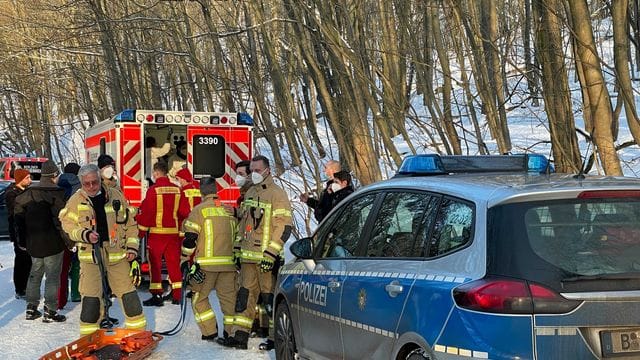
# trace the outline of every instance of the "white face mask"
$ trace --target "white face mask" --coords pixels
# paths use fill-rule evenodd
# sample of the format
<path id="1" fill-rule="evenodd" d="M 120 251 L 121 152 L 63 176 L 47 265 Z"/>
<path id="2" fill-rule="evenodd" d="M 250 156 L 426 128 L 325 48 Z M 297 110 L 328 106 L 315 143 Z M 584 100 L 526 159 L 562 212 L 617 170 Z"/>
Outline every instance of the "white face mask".
<path id="1" fill-rule="evenodd" d="M 252 172 L 251 177 L 253 184 L 258 184 L 264 181 L 264 176 L 260 173 L 256 172 Z"/>
<path id="2" fill-rule="evenodd" d="M 103 178 L 107 179 L 111 179 L 114 176 L 115 170 L 112 166 L 107 166 L 102 170 L 102 174 Z"/>
<path id="3" fill-rule="evenodd" d="M 331 189 L 333 193 L 337 192 L 342 189 L 342 187 L 339 183 L 335 182 L 331 184 Z"/>
<path id="4" fill-rule="evenodd" d="M 246 177 L 239 174 L 235 176 L 235 182 L 237 186 L 241 187 L 245 185 L 247 181 L 247 179 Z"/>

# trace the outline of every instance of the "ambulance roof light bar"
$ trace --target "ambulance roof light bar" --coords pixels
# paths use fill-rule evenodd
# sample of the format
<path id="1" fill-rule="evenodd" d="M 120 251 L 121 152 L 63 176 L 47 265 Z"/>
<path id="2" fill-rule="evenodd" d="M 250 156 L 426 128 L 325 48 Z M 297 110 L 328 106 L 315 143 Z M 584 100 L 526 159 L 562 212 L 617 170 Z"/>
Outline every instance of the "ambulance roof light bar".
<path id="1" fill-rule="evenodd" d="M 226 125 L 235 125 L 254 126 L 253 118 L 247 113 L 219 113 L 221 114 L 194 113 L 186 112 L 182 113 L 170 111 L 136 110 L 134 109 L 126 109 L 113 117 L 114 122 L 129 122 L 150 123 L 163 124 L 161 123 L 174 124 L 186 124 L 190 123 L 197 124 Z"/>

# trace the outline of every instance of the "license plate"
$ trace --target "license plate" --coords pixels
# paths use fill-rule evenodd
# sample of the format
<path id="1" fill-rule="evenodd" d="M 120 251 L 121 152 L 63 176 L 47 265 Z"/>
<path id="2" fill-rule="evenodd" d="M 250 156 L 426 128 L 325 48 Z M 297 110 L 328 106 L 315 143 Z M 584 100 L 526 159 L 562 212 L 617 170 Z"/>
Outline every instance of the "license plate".
<path id="1" fill-rule="evenodd" d="M 602 345 L 602 351 L 604 356 L 631 355 L 636 353 L 640 354 L 640 329 L 631 329 L 627 330 L 603 331 L 600 333 Z"/>

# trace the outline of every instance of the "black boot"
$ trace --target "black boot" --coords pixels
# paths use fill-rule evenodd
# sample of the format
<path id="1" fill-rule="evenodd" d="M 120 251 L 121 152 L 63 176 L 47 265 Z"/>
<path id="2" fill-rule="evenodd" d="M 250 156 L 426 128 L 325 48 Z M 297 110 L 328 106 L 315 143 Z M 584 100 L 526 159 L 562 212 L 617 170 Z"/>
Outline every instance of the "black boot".
<path id="1" fill-rule="evenodd" d="M 161 294 L 153 294 L 152 297 L 144 301 L 143 300 L 143 305 L 146 306 L 163 306 L 163 299 Z"/>
<path id="2" fill-rule="evenodd" d="M 27 304 L 26 316 L 26 320 L 34 320 L 39 318 L 43 315 L 37 309 L 37 305 L 29 304 Z"/>
<path id="3" fill-rule="evenodd" d="M 249 335 L 249 333 L 244 331 L 236 331 L 235 336 L 231 337 L 223 338 L 218 338 L 217 340 L 218 344 L 228 347 L 239 349 L 243 349 L 246 350 L 248 346 L 247 346 Z"/>
<path id="4" fill-rule="evenodd" d="M 48 309 L 47 305 L 44 308 L 44 316 L 42 321 L 45 323 L 58 322 L 62 322 L 66 321 L 66 317 L 63 315 L 59 314 L 54 310 Z"/>
<path id="5" fill-rule="evenodd" d="M 257 328 L 256 331 L 251 333 L 251 337 L 255 337 L 263 339 L 269 336 L 269 328 Z"/>
<path id="6" fill-rule="evenodd" d="M 210 341 L 215 341 L 218 335 L 217 331 L 216 333 L 209 335 L 201 335 L 201 340 Z"/>
<path id="7" fill-rule="evenodd" d="M 268 351 L 274 349 L 275 345 L 274 341 L 269 339 L 269 340 L 260 344 L 259 345 L 259 349 L 262 350 Z"/>

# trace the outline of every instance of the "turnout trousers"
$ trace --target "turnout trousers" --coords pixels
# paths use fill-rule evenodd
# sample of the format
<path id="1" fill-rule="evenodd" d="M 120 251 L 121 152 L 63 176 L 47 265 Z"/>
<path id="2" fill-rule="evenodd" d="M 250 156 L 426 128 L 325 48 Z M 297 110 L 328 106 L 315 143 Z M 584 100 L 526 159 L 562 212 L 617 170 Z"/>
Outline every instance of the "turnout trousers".
<path id="1" fill-rule="evenodd" d="M 173 300 L 180 301 L 181 298 L 182 276 L 180 269 L 181 241 L 178 234 L 154 234 L 152 233 L 148 235 L 148 244 L 150 272 L 151 279 L 149 289 L 152 294 L 163 294 L 162 281 L 162 260 L 164 257 L 172 289 L 172 296 Z"/>
<path id="2" fill-rule="evenodd" d="M 260 294 L 268 294 L 272 293 L 274 284 L 273 280 L 273 276 L 271 272 L 264 272 L 260 271 L 259 264 L 251 263 L 242 263 L 240 277 L 240 281 L 241 287 L 238 293 L 238 297 L 243 296 L 243 288 L 248 290 L 248 294 L 245 302 L 239 298 L 238 303 L 244 303 L 244 310 L 236 309 L 238 313 L 236 316 L 235 323 L 244 329 L 242 330 L 249 332 L 252 326 L 253 321 L 256 317 L 257 313 L 256 308 L 257 302 Z"/>
<path id="3" fill-rule="evenodd" d="M 81 262 L 80 269 L 80 291 L 82 298 L 82 309 L 80 317 L 80 331 L 81 335 L 86 335 L 94 332 L 99 329 L 100 320 L 104 318 L 104 307 L 103 298 L 102 275 L 97 264 Z M 118 297 L 125 316 L 125 327 L 131 329 L 144 329 L 146 326 L 146 320 L 143 312 L 141 303 L 136 290 L 129 275 L 130 269 L 130 264 L 125 260 L 121 260 L 115 263 L 109 265 L 107 260 L 105 264 L 107 275 L 112 292 Z M 108 253 L 102 248 L 103 259 L 108 259 Z"/>
<path id="4" fill-rule="evenodd" d="M 211 307 L 209 300 L 209 295 L 212 290 L 215 290 L 224 316 L 223 319 L 224 331 L 233 336 L 238 328 L 235 324 L 235 309 L 237 288 L 236 271 L 219 272 L 203 271 L 205 274 L 204 283 L 189 285 L 189 287 L 194 293 L 192 297 L 192 307 L 195 319 L 201 331 L 202 335 L 208 336 L 218 332 L 215 314 Z M 218 335 L 222 338 L 222 333 Z"/>

